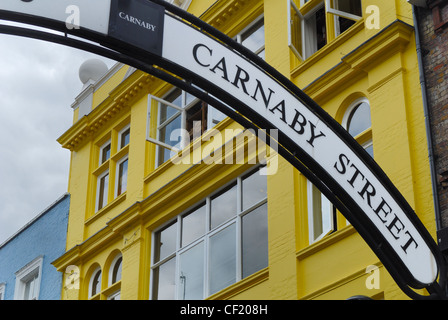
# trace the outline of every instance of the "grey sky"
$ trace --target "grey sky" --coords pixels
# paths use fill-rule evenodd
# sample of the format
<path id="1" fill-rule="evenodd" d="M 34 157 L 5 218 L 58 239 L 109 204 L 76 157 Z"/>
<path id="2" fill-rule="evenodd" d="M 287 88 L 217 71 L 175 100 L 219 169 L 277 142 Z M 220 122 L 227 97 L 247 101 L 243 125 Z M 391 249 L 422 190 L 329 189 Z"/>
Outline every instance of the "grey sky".
<path id="1" fill-rule="evenodd" d="M 75 49 L 51 43 L 0 34 L 0 183 L 0 244 L 12 235 L 34 217 L 44 210 L 67 191 L 70 153 L 61 147 L 56 140 L 71 126 L 73 113 L 71 105 L 83 86 L 78 76 L 79 67 L 87 59 L 98 56 Z M 101 58 L 110 68 L 115 62 Z"/>

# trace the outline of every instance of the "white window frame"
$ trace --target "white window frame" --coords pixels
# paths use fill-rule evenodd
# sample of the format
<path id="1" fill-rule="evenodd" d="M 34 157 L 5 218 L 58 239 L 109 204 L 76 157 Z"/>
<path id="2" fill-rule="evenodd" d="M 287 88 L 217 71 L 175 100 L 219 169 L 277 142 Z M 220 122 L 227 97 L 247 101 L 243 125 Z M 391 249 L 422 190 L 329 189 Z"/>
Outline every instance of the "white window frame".
<path id="1" fill-rule="evenodd" d="M 117 147 L 118 151 L 125 147 L 126 146 L 121 147 L 122 134 L 127 130 L 130 129 L 130 124 L 127 125 L 118 132 L 118 143 Z M 130 136 L 130 131 L 129 134 Z"/>
<path id="2" fill-rule="evenodd" d="M 98 163 L 99 161 L 99 166 L 108 161 L 111 157 L 112 153 L 111 145 L 111 141 L 109 138 L 109 140 L 102 145 L 101 145 L 99 153 L 99 158 Z M 108 146 L 110 146 L 110 151 L 109 158 L 104 161 L 104 162 L 102 161 L 103 155 L 103 150 Z"/>
<path id="3" fill-rule="evenodd" d="M 168 96 L 176 90 L 181 90 L 181 105 L 180 107 L 162 98 L 151 95 L 148 98 L 149 102 L 148 109 L 148 124 L 147 126 L 149 129 L 150 107 L 154 100 L 158 107 L 157 132 L 156 140 L 149 136 L 149 130 L 147 130 L 147 140 L 157 145 L 155 157 L 156 161 L 156 168 L 163 164 L 158 161 L 161 150 L 160 148 L 167 149 L 176 153 L 188 146 L 190 142 L 190 137 L 186 131 L 187 121 L 187 113 L 190 108 L 194 107 L 197 103 L 201 101 L 200 99 L 192 96 L 194 98 L 189 102 L 187 102 L 187 97 L 188 93 L 186 91 L 175 88 L 164 97 Z M 160 136 L 161 130 L 179 116 L 181 120 L 181 132 L 180 142 L 173 146 L 162 142 Z M 223 113 L 209 105 L 207 107 L 207 130 L 209 130 L 222 120 Z M 176 113 L 162 123 L 160 123 L 160 108 L 162 104 L 177 110 Z M 168 161 L 170 159 L 166 159 L 164 162 Z"/>
<path id="4" fill-rule="evenodd" d="M 176 118 L 180 116 L 181 120 L 181 128 L 178 129 L 185 129 L 186 123 L 186 111 L 185 107 L 186 96 L 185 91 L 181 90 L 181 107 L 178 106 L 164 99 L 151 95 L 149 97 L 150 104 L 155 100 L 157 104 L 157 128 L 156 139 L 151 138 L 148 134 L 147 140 L 157 145 L 156 146 L 155 162 L 156 168 L 170 159 L 166 159 L 163 163 L 159 163 L 160 148 L 167 149 L 174 152 L 177 152 L 183 149 L 187 144 L 187 139 L 189 143 L 189 137 L 186 137 L 183 130 L 182 131 L 181 141 L 177 144 L 175 146 L 171 146 L 161 141 L 161 137 L 160 136 L 161 130 L 171 123 Z M 176 113 L 162 123 L 160 123 L 161 112 L 160 112 L 162 103 L 163 104 L 176 110 Z M 165 96 L 168 96 L 178 88 L 174 88 Z"/>
<path id="5" fill-rule="evenodd" d="M 3 300 L 5 300 L 5 294 L 6 284 L 4 283 L 0 283 L 0 301 Z"/>
<path id="6" fill-rule="evenodd" d="M 338 36 L 340 35 L 340 32 L 338 20 L 336 17 L 337 16 L 354 21 L 358 21 L 358 20 L 362 19 L 362 17 L 339 10 L 336 8 L 332 8 L 331 4 L 331 0 L 325 0 L 326 11 L 334 15 L 335 34 Z"/>
<path id="7" fill-rule="evenodd" d="M 347 130 L 348 130 L 348 122 L 353 111 L 357 106 L 363 103 L 366 103 L 369 107 L 369 108 L 371 112 L 371 107 L 370 103 L 368 99 L 364 97 L 362 97 L 353 101 L 349 106 L 345 112 L 342 121 L 341 125 Z M 366 149 L 373 145 L 373 140 L 371 137 L 369 140 L 361 144 L 364 149 Z M 355 137 L 353 138 L 359 137 L 367 133 L 367 132 L 372 130 L 372 126 L 369 127 Z"/>
<path id="8" fill-rule="evenodd" d="M 242 30 L 239 32 L 235 38 L 235 42 L 236 41 L 241 44 L 242 44 L 243 40 L 243 35 L 248 32 L 251 28 L 260 22 L 260 20 L 264 19 L 264 14 L 261 14 L 260 16 L 255 19 L 250 23 Z M 264 37 L 264 40 L 263 45 L 254 51 L 253 52 L 257 55 L 258 55 L 263 51 L 265 50 L 265 44 L 266 42 Z M 263 24 L 264 26 L 264 22 L 263 20 Z"/>
<path id="9" fill-rule="evenodd" d="M 121 300 L 121 291 L 119 291 L 121 290 L 117 291 L 111 294 L 107 297 L 107 300 Z"/>
<path id="10" fill-rule="evenodd" d="M 359 105 L 363 103 L 367 103 L 369 106 L 370 108 L 370 103 L 368 99 L 364 97 L 362 97 L 357 99 L 352 102 L 351 103 L 345 112 L 343 117 L 341 125 L 347 130 L 348 128 L 348 122 L 351 115 L 354 109 Z M 366 129 L 364 132 L 366 131 L 370 129 Z M 362 133 L 359 134 L 362 134 L 363 132 Z"/>
<path id="11" fill-rule="evenodd" d="M 101 267 L 98 266 L 91 275 L 89 280 L 88 293 L 88 297 L 89 299 L 101 293 L 102 285 L 102 281 L 103 275 Z M 96 292 L 95 295 L 92 295 L 93 283 L 93 281 L 96 276 L 98 272 L 102 272 L 101 273 L 99 280 L 100 287 L 99 292 Z"/>
<path id="12" fill-rule="evenodd" d="M 302 61 L 306 60 L 318 50 L 312 49 L 310 48 L 312 40 L 316 38 L 315 31 L 314 29 L 310 30 L 310 29 L 307 25 L 307 21 L 319 10 L 323 7 L 325 7 L 325 2 L 323 0 L 307 13 L 304 16 L 293 0 L 288 0 L 288 45 L 295 55 Z M 301 53 L 298 48 L 296 48 L 292 42 L 292 33 L 294 32 L 292 29 L 292 22 L 291 9 L 292 7 L 300 20 L 301 43 L 302 49 Z M 314 32 L 311 35 L 309 31 Z"/>
<path id="13" fill-rule="evenodd" d="M 180 259 L 181 255 L 199 244 L 204 242 L 204 269 L 203 298 L 210 296 L 210 283 L 208 275 L 208 265 L 210 262 L 210 239 L 216 234 L 233 225 L 236 225 L 236 267 L 235 271 L 236 275 L 235 284 L 243 279 L 242 230 L 242 223 L 243 217 L 260 207 L 267 204 L 268 200 L 267 196 L 247 208 L 243 208 L 242 202 L 243 196 L 243 179 L 254 173 L 259 174 L 257 170 L 251 170 L 241 175 L 236 179 L 215 191 L 204 199 L 177 216 L 174 220 L 172 220 L 155 230 L 152 234 L 153 249 L 151 255 L 151 276 L 150 299 L 153 299 L 153 288 L 154 270 L 170 260 L 174 258 L 176 266 L 175 271 L 175 279 L 180 279 Z M 190 213 L 197 208 L 200 208 L 205 202 L 206 212 L 206 225 L 210 225 L 210 217 L 211 199 L 220 194 L 227 189 L 232 187 L 233 185 L 237 185 L 237 211 L 235 215 L 214 228 L 207 229 L 204 234 L 197 239 L 181 248 L 181 238 L 182 218 Z M 166 227 L 171 225 L 176 222 L 177 233 L 176 246 L 175 252 L 170 254 L 154 263 L 155 255 L 156 234 L 161 231 Z M 177 280 L 175 286 L 175 299 L 179 300 L 179 289 L 181 285 Z"/>
<path id="14" fill-rule="evenodd" d="M 22 268 L 15 273 L 16 279 L 15 285 L 14 300 L 24 300 L 25 291 L 26 285 L 32 278 L 36 277 L 33 290 L 34 294 L 31 300 L 39 300 L 40 288 L 42 278 L 42 274 L 43 256 L 39 256 Z"/>
<path id="15" fill-rule="evenodd" d="M 122 254 L 120 253 L 121 254 L 117 254 L 113 260 L 110 266 L 108 274 L 108 285 L 109 287 L 113 285 L 114 283 L 112 282 L 113 276 L 113 271 L 117 263 L 120 258 L 122 259 Z M 120 263 L 123 263 L 123 259 L 122 262 Z M 117 282 L 120 281 L 119 279 Z"/>
<path id="16" fill-rule="evenodd" d="M 118 161 L 117 160 L 116 166 L 115 183 L 114 194 L 114 198 L 118 197 L 119 195 L 118 195 L 119 177 L 120 179 L 119 173 L 121 164 L 125 162 L 126 161 L 128 161 L 128 170 L 126 173 L 126 186 L 127 184 L 128 175 L 129 169 L 129 158 L 128 154 L 127 154 Z M 127 191 L 127 186 L 125 191 L 121 191 L 120 195 L 124 193 Z"/>
<path id="17" fill-rule="evenodd" d="M 304 51 L 303 47 L 304 31 L 303 25 L 304 17 L 295 3 L 294 0 L 287 0 L 288 6 L 287 14 L 288 28 L 288 45 L 289 47 L 298 58 L 302 61 L 304 61 Z M 300 53 L 298 48 L 295 47 L 292 41 L 292 36 L 293 32 L 292 27 L 292 22 L 293 22 L 291 14 L 291 8 L 292 10 L 293 8 L 300 20 L 301 28 L 302 52 Z"/>
<path id="18" fill-rule="evenodd" d="M 322 211 L 320 213 L 322 216 L 322 233 L 318 235 L 314 234 L 314 227 L 315 215 L 319 213 L 317 213 L 314 207 L 314 192 L 316 192 L 315 188 L 311 181 L 307 180 L 307 193 L 308 215 L 309 239 L 309 245 L 319 241 L 329 234 L 335 230 L 335 215 L 334 205 L 321 193 L 321 207 Z M 329 219 L 329 223 L 327 227 L 328 228 L 324 228 L 324 220 Z M 324 211 L 324 206 L 328 206 L 328 210 Z M 328 217 L 324 217 L 325 214 Z"/>
<path id="19" fill-rule="evenodd" d="M 298 6 L 296 5 L 294 0 L 287 0 L 287 9 L 288 31 L 288 46 L 298 59 L 303 62 L 316 52 L 314 49 L 310 50 L 310 38 L 309 29 L 306 25 L 307 20 L 320 9 L 324 6 L 326 15 L 328 13 L 333 15 L 335 20 L 334 21 L 335 30 L 334 30 L 336 37 L 340 35 L 339 25 L 336 16 L 340 16 L 340 17 L 355 21 L 362 19 L 362 17 L 345 12 L 331 6 L 331 0 L 320 0 L 319 4 L 315 5 L 315 7 L 304 15 L 301 12 Z M 301 44 L 302 48 L 301 53 L 295 46 L 292 41 L 293 37 L 293 32 L 298 32 L 291 29 L 293 20 L 291 14 L 292 9 L 300 20 Z M 301 6 L 305 5 L 305 1 L 301 0 Z M 327 34 L 327 43 L 329 42 Z M 314 1 L 318 2 L 318 0 L 309 0 Z"/>
<path id="20" fill-rule="evenodd" d="M 97 212 L 105 207 L 109 202 L 108 196 L 109 192 L 110 178 L 109 169 L 108 169 L 104 171 L 104 172 L 97 176 L 96 199 L 95 197 L 95 212 Z M 105 194 L 105 199 L 103 199 L 103 204 L 100 210 L 99 207 L 100 191 L 101 183 L 101 179 L 107 175 L 109 175 L 107 187 L 106 185 L 104 190 Z"/>
<path id="21" fill-rule="evenodd" d="M 120 275 L 120 279 L 115 282 L 113 282 L 113 280 L 114 270 L 117 264 L 119 259 L 121 258 L 121 266 L 123 263 L 123 258 L 121 253 L 120 253 L 115 256 L 110 265 L 108 273 L 108 287 L 110 287 L 115 284 L 121 281 L 121 273 Z M 107 296 L 107 300 L 120 300 L 121 298 L 121 288 L 110 294 Z"/>

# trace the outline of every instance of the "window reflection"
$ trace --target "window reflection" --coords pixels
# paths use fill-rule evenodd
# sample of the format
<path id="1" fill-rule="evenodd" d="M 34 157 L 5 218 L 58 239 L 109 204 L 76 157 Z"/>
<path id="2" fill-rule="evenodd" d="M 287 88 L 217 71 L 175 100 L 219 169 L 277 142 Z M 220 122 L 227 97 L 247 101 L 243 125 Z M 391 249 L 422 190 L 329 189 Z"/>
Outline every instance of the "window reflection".
<path id="1" fill-rule="evenodd" d="M 229 219 L 235 216 L 237 211 L 237 189 L 235 184 L 229 188 L 213 198 L 212 197 L 211 204 L 211 227 L 212 229 L 218 226 Z"/>
<path id="2" fill-rule="evenodd" d="M 252 206 L 257 203 L 261 200 L 267 197 L 267 180 L 265 176 L 260 175 L 258 171 L 255 172 L 243 179 L 242 185 L 243 191 L 242 204 L 243 208 L 242 209 L 243 211 L 250 208 Z"/>
<path id="3" fill-rule="evenodd" d="M 267 217 L 267 203 L 266 203 L 243 217 L 242 222 L 242 234 L 243 238 L 242 240 L 243 262 L 242 266 L 243 268 L 243 278 L 244 278 L 268 266 L 268 240 L 267 236 L 268 232 Z"/>
<path id="4" fill-rule="evenodd" d="M 365 101 L 356 106 L 353 110 L 348 118 L 347 129 L 352 136 L 354 137 L 358 135 L 371 127 L 371 122 L 370 107 Z"/>
<path id="5" fill-rule="evenodd" d="M 181 254 L 180 257 L 179 291 L 178 295 L 181 300 L 197 300 L 203 298 L 203 285 L 204 263 L 204 243 L 202 242 Z"/>
<path id="6" fill-rule="evenodd" d="M 223 289 L 232 284 L 236 281 L 236 228 L 235 224 L 231 225 L 210 238 L 210 267 L 209 271 L 210 293 L 211 295 Z"/>
<path id="7" fill-rule="evenodd" d="M 202 206 L 196 209 L 182 218 L 182 247 L 183 247 L 189 244 L 193 241 L 197 239 L 205 233 L 206 207 L 204 203 Z"/>
<path id="8" fill-rule="evenodd" d="M 171 254 L 176 251 L 176 235 L 177 231 L 176 228 L 177 224 L 175 223 L 161 231 L 157 233 L 155 238 L 156 243 L 155 262 L 157 262 L 165 258 Z"/>
<path id="9" fill-rule="evenodd" d="M 159 300 L 173 300 L 175 297 L 175 259 L 171 259 L 166 262 L 155 269 L 153 274 L 154 278 L 153 286 L 153 298 Z"/>

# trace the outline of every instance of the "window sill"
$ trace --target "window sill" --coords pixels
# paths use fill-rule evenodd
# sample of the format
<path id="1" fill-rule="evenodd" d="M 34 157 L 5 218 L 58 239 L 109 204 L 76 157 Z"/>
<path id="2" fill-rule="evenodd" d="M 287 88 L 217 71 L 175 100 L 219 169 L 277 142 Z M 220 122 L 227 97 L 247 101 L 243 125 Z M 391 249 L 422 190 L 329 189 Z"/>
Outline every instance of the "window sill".
<path id="1" fill-rule="evenodd" d="M 114 208 L 121 203 L 126 199 L 126 191 L 109 203 L 104 207 L 100 210 L 95 213 L 85 221 L 85 225 L 88 225 L 92 223 Z"/>
<path id="2" fill-rule="evenodd" d="M 222 300 L 229 299 L 269 279 L 269 268 L 267 267 L 253 274 L 230 286 L 208 297 L 206 300 Z"/>
<path id="3" fill-rule="evenodd" d="M 120 291 L 121 287 L 121 280 L 118 281 L 111 285 L 107 288 L 102 291 L 101 293 L 104 297 L 106 299 L 113 294 L 119 291 Z"/>
<path id="4" fill-rule="evenodd" d="M 129 144 L 125 146 L 112 156 L 111 155 L 111 160 L 116 162 L 120 160 L 122 158 L 127 154 L 129 153 Z"/>
<path id="5" fill-rule="evenodd" d="M 335 232 L 312 244 L 307 247 L 296 252 L 296 256 L 298 260 L 302 260 L 315 254 L 327 248 L 343 239 L 348 237 L 351 235 L 356 233 L 356 229 L 352 225 L 348 225 L 340 230 Z"/>

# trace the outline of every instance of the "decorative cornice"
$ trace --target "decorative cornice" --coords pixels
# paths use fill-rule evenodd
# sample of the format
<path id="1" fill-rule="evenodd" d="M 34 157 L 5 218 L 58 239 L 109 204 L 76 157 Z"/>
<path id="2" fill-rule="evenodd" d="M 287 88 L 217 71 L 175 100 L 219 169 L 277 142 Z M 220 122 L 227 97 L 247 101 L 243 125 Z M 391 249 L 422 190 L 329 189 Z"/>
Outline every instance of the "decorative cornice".
<path id="1" fill-rule="evenodd" d="M 218 29 L 227 22 L 230 18 L 243 9 L 253 0 L 231 0 L 229 1 L 220 1 L 215 4 L 207 11 L 201 16 L 202 20 L 206 21 L 212 26 Z"/>
<path id="2" fill-rule="evenodd" d="M 130 107 L 134 101 L 146 93 L 149 83 L 154 80 L 154 77 L 140 71 L 134 73 L 113 90 L 106 99 L 89 113 L 78 121 L 57 140 L 63 147 L 72 151 L 76 149 L 101 129 L 104 125 L 108 123 L 123 111 Z"/>

